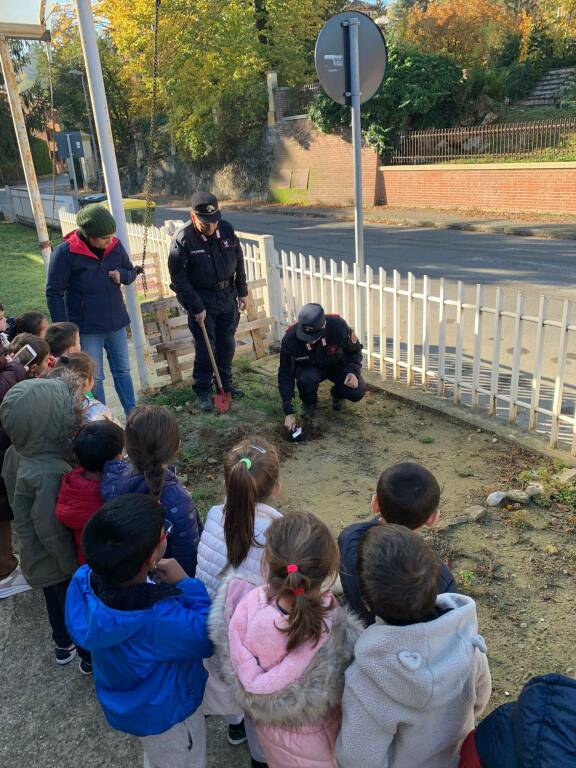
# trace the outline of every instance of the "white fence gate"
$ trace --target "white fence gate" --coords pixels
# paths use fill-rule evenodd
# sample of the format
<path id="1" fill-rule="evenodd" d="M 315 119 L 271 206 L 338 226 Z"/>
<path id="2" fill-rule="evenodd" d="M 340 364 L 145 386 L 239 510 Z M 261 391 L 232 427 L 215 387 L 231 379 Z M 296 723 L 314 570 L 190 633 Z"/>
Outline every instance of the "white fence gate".
<path id="1" fill-rule="evenodd" d="M 264 300 L 266 315 L 275 319 L 274 338 L 280 338 L 283 328 L 294 322 L 301 307 L 308 302 L 320 302 L 328 312 L 341 314 L 355 327 L 363 341 L 366 367 L 384 379 L 398 380 L 490 414 L 547 436 L 551 447 L 569 447 L 576 456 L 576 327 L 572 301 L 543 296 L 536 299 L 497 287 L 406 275 L 369 267 L 360 275 L 355 266 L 274 249 L 273 236 L 238 233 L 244 249 L 248 279 L 259 283 L 258 291 Z M 172 232 L 181 222 L 171 222 L 171 227 L 149 229 L 148 242 L 164 292 L 170 291 L 167 261 Z M 135 258 L 142 252 L 144 226 L 128 224 L 130 246 Z M 74 215 L 61 210 L 60 218 L 64 235 L 76 226 Z"/>

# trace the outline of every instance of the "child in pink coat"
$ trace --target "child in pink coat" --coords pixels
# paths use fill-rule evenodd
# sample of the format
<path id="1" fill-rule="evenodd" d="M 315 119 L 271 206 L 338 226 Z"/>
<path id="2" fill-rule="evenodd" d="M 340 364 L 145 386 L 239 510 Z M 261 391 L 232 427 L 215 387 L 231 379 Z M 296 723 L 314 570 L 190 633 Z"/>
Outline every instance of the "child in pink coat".
<path id="1" fill-rule="evenodd" d="M 336 602 L 329 589 L 338 572 L 339 559 L 337 545 L 327 526 L 312 514 L 291 513 L 274 521 L 267 531 L 263 565 L 267 578 L 265 586 L 252 587 L 232 573 L 219 590 L 209 618 L 210 636 L 218 650 L 224 676 L 233 688 L 238 703 L 256 725 L 257 736 L 269 768 L 337 768 L 334 745 L 341 721 L 340 705 L 342 696 L 345 669 L 351 662 L 355 642 L 361 630 L 359 622 Z"/>

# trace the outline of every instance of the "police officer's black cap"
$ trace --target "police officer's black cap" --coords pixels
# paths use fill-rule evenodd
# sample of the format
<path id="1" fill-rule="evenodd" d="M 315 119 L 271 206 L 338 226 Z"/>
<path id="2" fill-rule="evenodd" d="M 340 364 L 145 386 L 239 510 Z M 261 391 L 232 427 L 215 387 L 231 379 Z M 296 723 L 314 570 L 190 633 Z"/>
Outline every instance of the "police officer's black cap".
<path id="1" fill-rule="evenodd" d="M 206 192 L 195 192 L 191 199 L 191 207 L 194 213 L 203 221 L 209 223 L 214 223 L 220 221 L 221 217 L 218 200 L 213 194 Z"/>
<path id="2" fill-rule="evenodd" d="M 325 315 L 323 307 L 316 303 L 309 303 L 302 308 L 299 314 L 296 332 L 297 337 L 302 341 L 307 342 L 313 342 L 318 340 L 323 334 L 326 323 Z"/>

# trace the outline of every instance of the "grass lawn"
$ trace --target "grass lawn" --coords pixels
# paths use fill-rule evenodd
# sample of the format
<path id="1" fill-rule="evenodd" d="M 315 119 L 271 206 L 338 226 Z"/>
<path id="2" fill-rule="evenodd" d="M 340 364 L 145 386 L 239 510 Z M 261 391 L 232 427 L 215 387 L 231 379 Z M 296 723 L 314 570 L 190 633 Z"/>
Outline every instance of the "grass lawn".
<path id="1" fill-rule="evenodd" d="M 45 273 L 43 261 L 39 249 L 35 229 L 15 224 L 0 223 L 0 301 L 4 306 L 7 315 L 16 316 L 26 311 L 37 310 L 47 313 L 47 308 L 44 289 L 45 285 Z M 59 241 L 60 235 L 54 238 L 54 245 Z"/>

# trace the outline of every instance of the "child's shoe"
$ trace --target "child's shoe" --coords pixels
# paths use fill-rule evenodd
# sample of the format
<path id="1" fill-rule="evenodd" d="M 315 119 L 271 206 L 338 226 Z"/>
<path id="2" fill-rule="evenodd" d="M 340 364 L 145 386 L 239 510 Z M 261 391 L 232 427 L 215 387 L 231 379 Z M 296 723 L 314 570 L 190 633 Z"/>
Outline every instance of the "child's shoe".
<path id="1" fill-rule="evenodd" d="M 231 745 L 238 746 L 246 742 L 247 738 L 244 725 L 243 719 L 240 723 L 236 724 L 228 724 L 228 740 Z"/>
<path id="2" fill-rule="evenodd" d="M 92 662 L 86 659 L 81 659 L 79 666 L 79 670 L 82 675 L 89 676 L 93 674 L 93 667 Z"/>
<path id="3" fill-rule="evenodd" d="M 60 665 L 67 665 L 76 657 L 77 653 L 75 645 L 71 643 L 71 645 L 65 648 L 57 647 L 55 649 L 55 654 L 56 662 Z"/>
<path id="4" fill-rule="evenodd" d="M 12 573 L 0 581 L 0 599 L 8 597 L 27 591 L 31 589 L 25 578 L 21 572 L 18 566 Z"/>
<path id="5" fill-rule="evenodd" d="M 252 758 L 251 761 L 251 768 L 268 768 L 268 764 L 266 763 L 261 762 L 257 761 Z"/>

